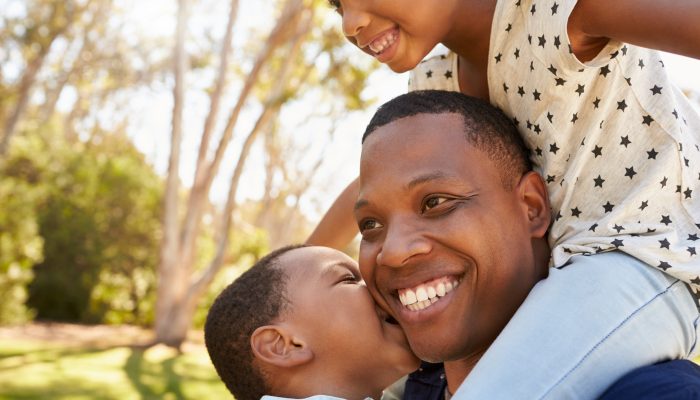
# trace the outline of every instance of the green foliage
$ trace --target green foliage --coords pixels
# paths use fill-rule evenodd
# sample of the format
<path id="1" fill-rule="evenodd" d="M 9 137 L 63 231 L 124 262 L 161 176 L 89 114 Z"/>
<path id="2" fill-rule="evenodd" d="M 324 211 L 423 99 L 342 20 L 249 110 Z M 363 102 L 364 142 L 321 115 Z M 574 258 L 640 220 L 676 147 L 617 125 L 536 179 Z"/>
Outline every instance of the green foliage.
<path id="1" fill-rule="evenodd" d="M 200 330 L 204 325 L 208 311 L 215 299 L 222 290 L 242 273 L 249 268 L 259 259 L 270 250 L 268 243 L 268 234 L 266 230 L 257 228 L 251 228 L 236 231 L 231 235 L 228 254 L 232 255 L 226 261 L 226 266 L 217 276 L 200 302 L 193 318 L 193 327 Z"/>
<path id="2" fill-rule="evenodd" d="M 2 253 L 10 260 L 3 263 L 2 278 L 7 281 L 18 264 L 24 272 L 16 286 L 26 284 L 31 275 L 30 267 L 35 264 L 33 270 L 34 279 L 29 286 L 28 304 L 35 310 L 37 318 L 63 321 L 149 324 L 153 320 L 154 273 L 158 255 L 161 182 L 149 165 L 126 137 L 114 134 L 99 133 L 88 143 L 66 141 L 50 124 L 35 132 L 25 132 L 14 144 L 0 180 L 0 190 L 10 190 L 18 194 L 0 207 L 0 216 L 6 214 L 23 223 L 7 224 L 8 229 L 3 229 L 2 246 L 9 246 L 22 254 Z M 40 254 L 43 238 L 43 260 Z"/>
<path id="3" fill-rule="evenodd" d="M 14 165 L 16 171 L 7 171 L 11 173 L 0 179 L 0 198 L 2 202 L 0 209 L 0 299 L 0 324 L 12 324 L 21 323 L 31 319 L 32 315 L 25 306 L 26 296 L 26 286 L 32 277 L 31 267 L 42 259 L 43 240 L 39 235 L 34 205 L 37 192 L 30 181 L 11 174 L 22 174 L 21 168 L 25 167 L 21 162 Z"/>

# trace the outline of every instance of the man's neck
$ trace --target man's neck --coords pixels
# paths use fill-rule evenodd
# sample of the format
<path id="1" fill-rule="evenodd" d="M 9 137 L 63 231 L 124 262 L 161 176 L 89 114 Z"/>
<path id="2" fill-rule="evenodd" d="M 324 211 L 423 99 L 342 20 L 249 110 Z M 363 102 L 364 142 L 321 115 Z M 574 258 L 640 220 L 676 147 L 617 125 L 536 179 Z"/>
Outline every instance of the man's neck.
<path id="1" fill-rule="evenodd" d="M 445 375 L 448 385 L 448 389 L 453 395 L 475 366 L 483 354 L 484 352 L 479 353 L 460 360 L 444 362 Z"/>

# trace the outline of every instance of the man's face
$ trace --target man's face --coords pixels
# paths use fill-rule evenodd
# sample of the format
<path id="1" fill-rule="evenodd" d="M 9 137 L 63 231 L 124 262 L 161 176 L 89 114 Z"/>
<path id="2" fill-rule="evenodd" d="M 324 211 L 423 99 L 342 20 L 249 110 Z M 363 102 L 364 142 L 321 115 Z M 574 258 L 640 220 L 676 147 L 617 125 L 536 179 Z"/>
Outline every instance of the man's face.
<path id="1" fill-rule="evenodd" d="M 420 114 L 397 120 L 379 128 L 366 139 L 362 150 L 359 197 L 356 206 L 356 217 L 362 236 L 360 251 L 360 270 L 374 299 L 400 323 L 414 352 L 421 358 L 430 361 L 453 361 L 473 356 L 485 350 L 500 332 L 540 276 L 541 269 L 535 267 L 531 240 L 533 233 L 528 207 L 522 199 L 522 179 L 511 191 L 504 188 L 499 170 L 486 155 L 469 144 L 465 138 L 463 118 L 456 114 Z"/>
<path id="2" fill-rule="evenodd" d="M 400 326 L 387 321 L 388 315 L 377 306 L 360 277 L 357 263 L 342 252 L 324 247 L 304 247 L 290 251 L 280 257 L 280 264 L 288 266 L 287 296 L 291 305 L 289 312 L 283 318 L 289 323 L 294 325 L 304 341 L 313 349 L 315 360 L 326 369 L 329 376 L 343 376 L 347 385 L 363 384 L 367 387 L 386 387 L 394 381 L 418 368 L 418 360 L 410 349 Z"/>

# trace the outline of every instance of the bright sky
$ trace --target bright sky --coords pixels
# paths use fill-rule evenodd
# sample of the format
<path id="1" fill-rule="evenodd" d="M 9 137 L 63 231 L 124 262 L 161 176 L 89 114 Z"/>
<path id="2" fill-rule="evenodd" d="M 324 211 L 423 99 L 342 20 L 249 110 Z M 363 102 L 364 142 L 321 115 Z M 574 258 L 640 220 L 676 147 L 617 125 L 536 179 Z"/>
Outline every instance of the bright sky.
<path id="1" fill-rule="evenodd" d="M 407 74 L 397 75 L 383 65 L 370 79 L 370 85 L 364 94 L 369 98 L 376 98 L 378 102 L 363 113 L 355 113 L 341 123 L 335 139 L 325 151 L 326 162 L 313 191 L 320 204 L 303 203 L 304 211 L 312 218 L 319 218 L 319 213 L 326 209 L 346 184 L 357 175 L 360 147 L 360 134 L 378 105 L 407 90 Z M 148 92 L 134 99 L 133 106 L 139 111 L 132 135 L 136 144 L 153 162 L 159 171 L 165 171 L 167 162 L 171 104 L 171 91 L 164 90 L 158 93 Z M 150 0 L 146 2 L 135 0 L 119 0 L 133 19 L 133 29 L 160 34 L 174 31 L 175 0 Z M 187 111 L 186 130 L 193 133 L 185 136 L 183 144 L 183 167 L 181 174 L 185 183 L 191 182 L 195 155 L 205 110 L 208 106 L 207 98 L 193 98 Z M 700 61 L 670 54 L 663 54 L 670 76 L 681 88 L 690 89 L 700 93 Z M 261 29 L 272 21 L 264 17 L 270 13 L 260 8 L 268 1 L 241 1 L 238 21 L 244 27 Z M 210 11 L 214 11 L 215 18 L 192 20 L 191 29 L 196 30 L 219 26 L 222 31 L 225 23 L 227 1 L 206 1 L 202 3 Z M 239 198 L 255 198 L 262 194 L 262 178 L 256 173 L 247 173 L 241 183 L 242 191 Z M 221 202 L 225 195 L 224 178 L 215 183 L 212 197 Z M 258 169 L 262 162 L 259 153 L 250 161 L 248 171 Z M 311 141 L 323 139 L 323 131 L 305 138 Z M 357 57 L 366 57 L 363 53 L 357 52 Z M 235 142 L 232 151 L 237 151 Z M 230 109 L 230 104 L 224 110 Z"/>

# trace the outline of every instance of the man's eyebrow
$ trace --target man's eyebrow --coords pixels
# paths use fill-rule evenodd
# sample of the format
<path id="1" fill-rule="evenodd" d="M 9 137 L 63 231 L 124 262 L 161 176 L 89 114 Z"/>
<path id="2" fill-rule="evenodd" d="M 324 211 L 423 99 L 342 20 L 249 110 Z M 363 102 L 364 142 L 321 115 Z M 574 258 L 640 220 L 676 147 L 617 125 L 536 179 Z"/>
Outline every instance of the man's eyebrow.
<path id="1" fill-rule="evenodd" d="M 417 186 L 427 182 L 436 181 L 441 181 L 451 183 L 456 185 L 463 184 L 463 180 L 460 180 L 458 176 L 438 170 L 438 171 L 429 172 L 418 176 L 409 181 L 406 186 L 406 190 L 411 190 Z M 365 199 L 360 199 L 355 202 L 354 209 L 356 211 L 361 208 L 369 205 L 369 201 Z"/>
<path id="2" fill-rule="evenodd" d="M 432 181 L 452 181 L 456 183 L 458 180 L 458 178 L 452 174 L 449 174 L 443 171 L 433 171 L 416 177 L 411 180 L 406 186 L 408 190 L 412 189 L 421 184 Z"/>

